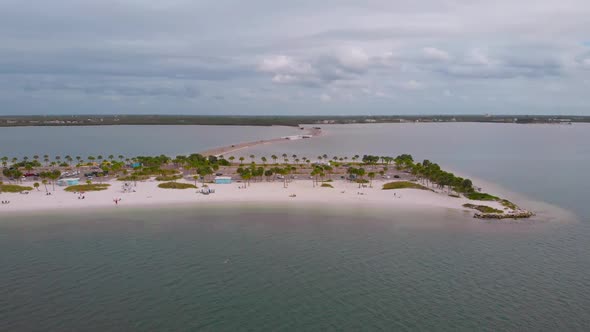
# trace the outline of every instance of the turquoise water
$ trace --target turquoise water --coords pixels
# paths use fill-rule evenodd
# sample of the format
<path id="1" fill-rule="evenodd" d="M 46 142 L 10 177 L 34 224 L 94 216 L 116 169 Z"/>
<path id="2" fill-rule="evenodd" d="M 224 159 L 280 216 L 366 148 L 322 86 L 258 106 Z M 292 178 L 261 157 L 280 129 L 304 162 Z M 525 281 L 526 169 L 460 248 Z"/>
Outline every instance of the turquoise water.
<path id="1" fill-rule="evenodd" d="M 316 139 L 256 147 L 242 153 L 258 155 L 280 153 L 304 155 L 369 153 L 386 154 L 408 153 L 440 162 L 443 166 L 499 184 L 508 189 L 567 208 L 579 216 L 575 221 L 560 214 L 550 222 L 487 223 L 474 220 L 459 212 L 436 210 L 379 212 L 302 206 L 278 207 L 240 205 L 217 208 L 187 208 L 155 210 L 119 210 L 115 212 L 54 213 L 15 217 L 0 214 L 0 331 L 128 330 L 227 330 L 444 330 L 448 331 L 499 330 L 586 330 L 590 323 L 590 245 L 589 170 L 590 162 L 590 126 L 526 126 L 471 124 L 411 125 L 392 125 L 325 127 L 325 136 Z M 157 131 L 152 131 L 153 140 L 159 138 Z"/>

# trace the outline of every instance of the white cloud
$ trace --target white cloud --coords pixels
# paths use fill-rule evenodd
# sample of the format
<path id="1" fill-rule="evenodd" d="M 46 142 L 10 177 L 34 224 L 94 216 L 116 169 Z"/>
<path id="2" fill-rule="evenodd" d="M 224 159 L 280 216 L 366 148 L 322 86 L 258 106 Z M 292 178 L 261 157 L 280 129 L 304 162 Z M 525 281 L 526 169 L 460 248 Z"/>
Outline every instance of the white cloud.
<path id="1" fill-rule="evenodd" d="M 320 96 L 320 100 L 323 102 L 328 102 L 332 101 L 332 97 L 329 95 L 324 93 Z"/>
<path id="2" fill-rule="evenodd" d="M 448 61 L 452 58 L 451 57 L 448 52 L 432 47 L 426 47 L 422 49 L 425 58 L 429 60 L 438 61 Z"/>

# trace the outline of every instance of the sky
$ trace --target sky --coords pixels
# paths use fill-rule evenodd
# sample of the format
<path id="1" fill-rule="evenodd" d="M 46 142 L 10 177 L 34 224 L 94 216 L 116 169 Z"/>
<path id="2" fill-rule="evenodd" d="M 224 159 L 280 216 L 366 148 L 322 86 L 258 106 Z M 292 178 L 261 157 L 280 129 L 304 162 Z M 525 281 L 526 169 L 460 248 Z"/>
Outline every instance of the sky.
<path id="1" fill-rule="evenodd" d="M 590 0 L 356 0 L 165 0 L 0 0 L 0 115 L 51 114 L 211 114 L 278 115 L 499 114 L 590 114 Z"/>

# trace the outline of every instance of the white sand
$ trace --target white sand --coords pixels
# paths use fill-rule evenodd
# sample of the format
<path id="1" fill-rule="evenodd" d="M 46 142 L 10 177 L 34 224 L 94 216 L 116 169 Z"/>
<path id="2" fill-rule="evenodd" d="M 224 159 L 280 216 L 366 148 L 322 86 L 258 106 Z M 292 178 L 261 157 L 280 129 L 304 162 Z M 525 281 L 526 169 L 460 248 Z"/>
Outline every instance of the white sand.
<path id="1" fill-rule="evenodd" d="M 415 189 L 381 190 L 383 181 L 373 181 L 373 188 L 358 188 L 358 184 L 341 181 L 332 182 L 333 188 L 313 187 L 312 180 L 294 180 L 285 189 L 282 182 L 253 182 L 245 189 L 238 189 L 244 183 L 236 183 L 223 185 L 209 184 L 210 188 L 215 189 L 215 193 L 208 195 L 198 194 L 196 189 L 179 190 L 158 188 L 156 181 L 138 182 L 134 193 L 123 193 L 121 181 L 112 181 L 108 190 L 97 192 L 86 192 L 84 200 L 78 199 L 79 195 L 64 191 L 62 187 L 56 187 L 54 192 L 49 188 L 52 195 L 47 196 L 42 185 L 41 191 L 32 190 L 29 195 L 10 193 L 0 193 L 0 200 L 7 200 L 11 203 L 0 205 L 0 217 L 2 211 L 21 212 L 31 212 L 48 210 L 98 208 L 116 208 L 114 198 L 121 198 L 119 206 L 128 207 L 133 206 L 138 207 L 145 206 L 154 207 L 181 204 L 205 204 L 214 202 L 237 203 L 264 203 L 285 202 L 289 204 L 311 203 L 338 206 L 374 206 L 392 210 L 401 207 L 415 207 L 419 209 L 433 207 L 468 210 L 461 206 L 466 203 L 485 205 L 504 210 L 498 202 L 481 202 L 460 198 L 449 197 L 447 194 Z M 288 197 L 293 194 L 297 197 Z"/>

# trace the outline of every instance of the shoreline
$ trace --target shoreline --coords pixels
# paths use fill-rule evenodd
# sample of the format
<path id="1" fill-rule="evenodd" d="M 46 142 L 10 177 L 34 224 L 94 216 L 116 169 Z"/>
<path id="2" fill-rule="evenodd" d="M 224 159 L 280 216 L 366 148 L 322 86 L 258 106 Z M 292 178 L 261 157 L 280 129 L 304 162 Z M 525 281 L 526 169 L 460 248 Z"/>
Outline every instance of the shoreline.
<path id="1" fill-rule="evenodd" d="M 225 207 L 242 205 L 283 206 L 298 208 L 317 206 L 331 207 L 337 209 L 374 209 L 393 214 L 401 210 L 448 209 L 473 217 L 475 211 L 462 206 L 467 203 L 476 204 L 479 202 L 463 198 L 455 198 L 442 193 L 428 190 L 410 189 L 382 190 L 382 185 L 389 181 L 381 180 L 374 180 L 373 187 L 359 188 L 357 184 L 344 180 L 329 182 L 335 188 L 314 187 L 312 180 L 294 180 L 284 189 L 282 181 L 256 182 L 246 187 L 244 183 L 220 184 L 208 184 L 208 187 L 215 190 L 214 194 L 204 195 L 198 192 L 202 186 L 199 182 L 199 189 L 163 189 L 158 187 L 159 182 L 152 180 L 137 182 L 136 191 L 124 193 L 121 188 L 124 182 L 113 180 L 104 182 L 110 184 L 108 190 L 84 193 L 85 199 L 79 199 L 79 194 L 67 192 L 61 187 L 57 187 L 48 197 L 44 190 L 35 190 L 26 195 L 15 193 L 2 193 L 2 200 L 10 200 L 10 204 L 0 206 L 3 216 L 13 216 L 59 212 L 111 211 L 133 209 L 207 207 Z M 485 204 L 498 209 L 503 208 L 499 202 L 485 202 Z M 551 219 L 543 214 L 532 219 Z M 113 202 L 116 198 L 121 198 L 120 205 Z M 192 183 L 180 179 L 179 183 Z"/>

